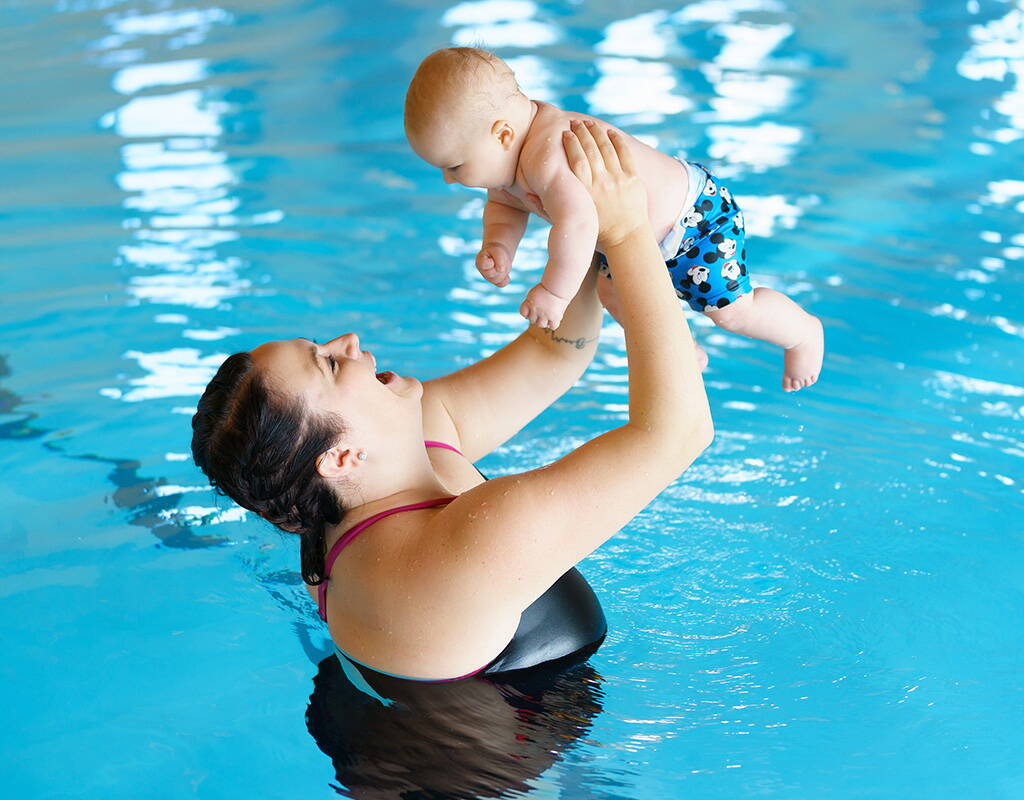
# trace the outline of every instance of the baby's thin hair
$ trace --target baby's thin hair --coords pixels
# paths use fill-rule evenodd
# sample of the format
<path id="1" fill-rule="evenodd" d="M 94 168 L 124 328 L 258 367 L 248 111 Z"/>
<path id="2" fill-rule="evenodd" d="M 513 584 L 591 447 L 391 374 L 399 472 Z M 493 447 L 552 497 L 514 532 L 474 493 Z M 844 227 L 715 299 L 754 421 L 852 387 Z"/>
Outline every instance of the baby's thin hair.
<path id="1" fill-rule="evenodd" d="M 430 125 L 437 107 L 446 103 L 453 107 L 471 102 L 478 109 L 482 103 L 493 107 L 496 94 L 501 100 L 510 99 L 521 92 L 513 74 L 505 62 L 483 47 L 450 47 L 434 51 L 421 62 L 410 83 L 405 102 L 405 126 L 408 133 L 414 133 Z M 482 90 L 472 85 L 473 80 L 478 78 L 482 69 L 490 69 L 493 73 L 490 90 Z"/>

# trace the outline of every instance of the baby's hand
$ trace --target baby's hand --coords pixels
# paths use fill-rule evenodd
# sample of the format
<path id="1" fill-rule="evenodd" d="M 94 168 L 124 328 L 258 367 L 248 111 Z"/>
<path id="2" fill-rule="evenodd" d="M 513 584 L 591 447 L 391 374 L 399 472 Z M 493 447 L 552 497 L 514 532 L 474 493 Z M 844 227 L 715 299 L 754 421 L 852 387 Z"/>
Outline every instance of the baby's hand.
<path id="1" fill-rule="evenodd" d="M 570 300 L 560 298 L 549 291 L 541 283 L 531 289 L 520 308 L 520 314 L 533 324 L 543 328 L 553 329 L 558 328 Z"/>
<path id="2" fill-rule="evenodd" d="M 509 283 L 509 277 L 512 261 L 512 255 L 504 245 L 495 243 L 486 243 L 476 257 L 476 266 L 481 275 L 488 281 L 496 286 L 503 287 Z"/>

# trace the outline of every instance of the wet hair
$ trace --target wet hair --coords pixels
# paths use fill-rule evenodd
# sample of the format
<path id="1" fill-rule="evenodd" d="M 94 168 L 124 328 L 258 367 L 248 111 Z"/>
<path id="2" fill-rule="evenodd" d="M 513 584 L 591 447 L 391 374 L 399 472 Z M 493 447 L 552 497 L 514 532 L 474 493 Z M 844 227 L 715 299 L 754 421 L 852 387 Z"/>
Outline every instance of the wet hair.
<path id="1" fill-rule="evenodd" d="M 249 352 L 240 352 L 227 357 L 204 391 L 192 420 L 192 452 L 195 463 L 206 474 L 215 490 L 284 530 L 300 535 L 301 571 L 304 581 L 312 585 L 323 581 L 326 527 L 339 523 L 345 511 L 337 495 L 317 470 L 317 457 L 334 446 L 345 427 L 336 415 L 311 411 L 300 401 L 272 388 L 256 366 Z"/>
<path id="2" fill-rule="evenodd" d="M 450 47 L 434 51 L 422 61 L 412 79 L 405 98 L 404 117 L 407 135 L 416 135 L 437 123 L 440 111 L 447 113 L 470 110 L 476 113 L 496 111 L 501 103 L 521 93 L 513 72 L 503 60 L 486 50 L 474 47 Z"/>

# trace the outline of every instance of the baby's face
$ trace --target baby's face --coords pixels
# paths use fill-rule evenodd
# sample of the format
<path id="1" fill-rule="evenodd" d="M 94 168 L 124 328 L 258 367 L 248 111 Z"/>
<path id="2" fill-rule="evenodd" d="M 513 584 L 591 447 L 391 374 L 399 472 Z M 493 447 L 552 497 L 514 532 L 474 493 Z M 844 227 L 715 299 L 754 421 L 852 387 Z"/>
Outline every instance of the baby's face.
<path id="1" fill-rule="evenodd" d="M 468 187 L 495 189 L 511 186 L 515 182 L 516 153 L 503 145 L 500 137 L 487 130 L 479 131 L 480 121 L 470 122 L 463 126 L 451 120 L 447 124 L 430 129 L 410 139 L 410 144 L 415 152 L 427 162 L 440 169 L 446 183 L 458 183 Z"/>

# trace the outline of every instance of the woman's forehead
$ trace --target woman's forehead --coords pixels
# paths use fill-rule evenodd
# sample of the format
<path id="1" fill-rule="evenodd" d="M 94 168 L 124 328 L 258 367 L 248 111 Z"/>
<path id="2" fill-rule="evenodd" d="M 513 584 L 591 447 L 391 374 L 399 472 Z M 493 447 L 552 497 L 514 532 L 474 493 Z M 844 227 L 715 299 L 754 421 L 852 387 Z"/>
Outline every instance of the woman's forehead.
<path id="1" fill-rule="evenodd" d="M 287 340 L 278 340 L 265 343 L 252 350 L 250 354 L 258 367 L 287 380 L 296 378 L 316 369 L 317 345 L 309 339 L 298 338 Z"/>

